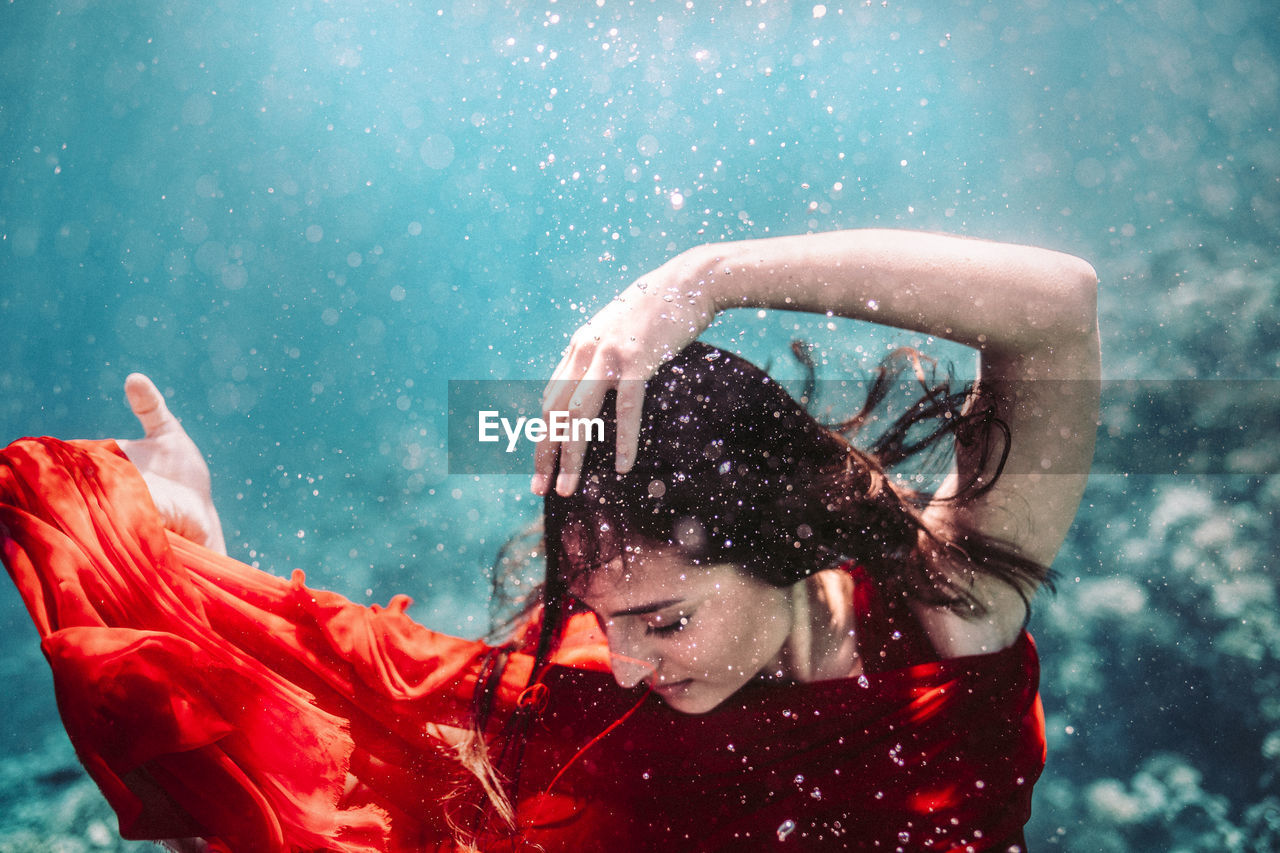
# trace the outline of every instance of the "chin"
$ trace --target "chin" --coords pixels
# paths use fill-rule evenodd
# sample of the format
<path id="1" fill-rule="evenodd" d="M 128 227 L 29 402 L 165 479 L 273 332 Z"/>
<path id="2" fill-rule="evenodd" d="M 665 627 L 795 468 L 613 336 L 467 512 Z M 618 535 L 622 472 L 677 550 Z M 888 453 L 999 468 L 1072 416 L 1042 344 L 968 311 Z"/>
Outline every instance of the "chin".
<path id="1" fill-rule="evenodd" d="M 694 690 L 674 692 L 670 694 L 658 691 L 660 697 L 670 708 L 683 714 L 692 715 L 698 715 L 708 713 L 719 707 L 727 697 L 711 695 Z"/>
<path id="2" fill-rule="evenodd" d="M 664 700 L 670 708 L 682 714 L 689 715 L 699 715 L 709 713 L 719 706 L 720 702 L 713 702 L 695 703 L 678 700 Z"/>

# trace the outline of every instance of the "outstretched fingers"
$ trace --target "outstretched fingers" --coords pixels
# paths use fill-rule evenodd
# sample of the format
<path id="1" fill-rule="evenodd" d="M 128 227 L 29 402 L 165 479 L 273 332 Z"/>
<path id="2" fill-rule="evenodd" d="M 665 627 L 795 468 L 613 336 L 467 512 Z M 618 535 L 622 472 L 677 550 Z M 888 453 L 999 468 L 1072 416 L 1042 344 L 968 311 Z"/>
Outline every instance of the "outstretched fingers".
<path id="1" fill-rule="evenodd" d="M 631 384 L 619 382 L 619 371 L 594 338 L 585 345 L 581 341 L 572 344 L 553 374 L 544 391 L 542 402 L 543 420 L 550 422 L 554 413 L 565 413 L 571 423 L 599 416 L 607 391 Z M 539 442 L 535 451 L 535 473 L 530 488 L 535 494 L 546 495 L 553 484 L 558 493 L 565 496 L 572 494 L 577 487 L 585 457 L 588 435 L 575 429 L 567 441 L 544 440 Z"/>
<path id="2" fill-rule="evenodd" d="M 571 344 L 554 371 L 543 392 L 541 403 L 541 408 L 544 419 L 549 411 L 565 410 L 590 361 L 581 358 L 580 350 Z M 539 495 L 547 495 L 559 456 L 559 446 L 549 441 L 537 442 L 535 450 L 535 471 L 531 486 L 532 493 Z"/>
<path id="3" fill-rule="evenodd" d="M 637 456 L 645 384 L 660 364 L 680 350 L 706 326 L 715 310 L 699 305 L 675 305 L 686 313 L 674 316 L 667 289 L 641 280 L 615 298 L 574 334 L 543 395 L 542 407 L 544 419 L 552 412 L 568 413 L 571 418 L 592 418 L 598 415 L 608 390 L 617 391 L 617 425 L 615 470 L 622 474 L 632 469 Z M 587 441 L 574 439 L 566 442 L 541 441 L 535 453 L 535 474 L 530 487 L 535 494 L 546 495 L 553 484 L 561 495 L 571 494 L 578 484 Z"/>
<path id="4" fill-rule="evenodd" d="M 132 373 L 125 379 L 125 391 L 130 407 L 139 421 L 148 439 L 178 426 L 178 421 L 168 408 L 163 396 L 153 382 L 145 375 L 138 373 Z"/>
<path id="5" fill-rule="evenodd" d="M 225 541 L 218 516 L 212 500 L 209 470 L 202 454 L 167 406 L 163 396 L 152 381 L 143 374 L 133 373 L 125 379 L 125 392 L 129 405 L 145 431 L 145 438 L 129 440 L 119 439 L 116 443 L 143 476 L 158 511 L 167 528 L 193 541 L 225 554 Z"/>
<path id="6" fill-rule="evenodd" d="M 571 496 L 578 484 L 585 457 L 589 435 L 574 431 L 568 441 L 559 442 L 559 472 L 555 486 L 558 493 L 563 496 Z M 616 386 L 614 381 L 594 379 L 585 379 L 578 383 L 566 406 L 558 410 L 567 412 L 569 423 L 596 417 L 601 410 L 606 392 Z M 554 443 L 545 440 L 544 445 Z"/>
<path id="7" fill-rule="evenodd" d="M 616 411 L 616 447 L 615 470 L 619 473 L 625 473 L 631 470 L 637 458 L 640 427 L 645 393 L 645 381 L 631 379 L 621 381 L 617 388 Z"/>

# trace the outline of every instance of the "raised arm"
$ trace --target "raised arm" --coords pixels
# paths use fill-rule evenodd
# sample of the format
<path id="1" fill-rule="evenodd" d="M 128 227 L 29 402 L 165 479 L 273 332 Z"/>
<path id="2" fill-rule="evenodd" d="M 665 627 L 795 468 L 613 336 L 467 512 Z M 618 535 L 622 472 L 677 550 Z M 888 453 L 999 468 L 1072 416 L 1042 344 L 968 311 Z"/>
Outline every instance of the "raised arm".
<path id="1" fill-rule="evenodd" d="M 1056 553 L 1078 505 L 1092 456 L 1098 411 L 1099 348 L 1096 315 L 1096 276 L 1090 264 L 1076 257 L 1044 249 L 936 234 L 868 229 L 699 247 L 674 261 L 688 266 L 676 277 L 701 282 L 717 310 L 741 306 L 762 306 L 839 314 L 950 339 L 979 350 L 979 388 L 994 401 L 1013 438 L 1006 477 L 982 499 L 959 507 L 960 522 L 1015 543 L 1026 556 L 1048 564 Z M 976 463 L 963 455 L 957 462 L 962 467 Z"/>
<path id="2" fill-rule="evenodd" d="M 833 313 L 948 338 L 991 354 L 1044 348 L 1047 342 L 1095 336 L 1096 277 L 1091 266 L 1077 257 L 1045 249 L 931 233 L 869 229 L 706 245 L 688 251 L 670 263 L 685 269 L 676 276 L 703 284 L 717 311 L 733 307 L 758 306 Z"/>
<path id="3" fill-rule="evenodd" d="M 929 233 L 887 230 L 857 230 L 699 246 L 685 252 L 635 282 L 577 332 L 549 385 L 543 407 L 595 414 L 607 389 L 619 391 L 618 468 L 626 471 L 634 458 L 643 390 L 640 381 L 704 330 L 720 309 L 761 306 L 838 314 L 950 339 L 976 348 L 980 353 L 979 386 L 994 401 L 1011 434 L 1011 453 L 997 486 L 961 506 L 941 504 L 930 510 L 934 524 L 954 523 L 1006 540 L 1027 557 L 1050 564 L 1066 534 L 1084 488 L 1096 430 L 1100 363 L 1096 316 L 1096 276 L 1089 263 L 1051 250 Z M 584 446 L 564 444 L 556 490 L 566 494 L 575 489 Z M 555 462 L 555 445 L 542 443 L 537 456 L 534 491 L 546 491 Z M 993 600 L 993 610 L 1010 614 L 999 634 L 1020 626 L 1022 608 Z M 962 474 L 976 461 L 961 454 L 957 462 Z"/>

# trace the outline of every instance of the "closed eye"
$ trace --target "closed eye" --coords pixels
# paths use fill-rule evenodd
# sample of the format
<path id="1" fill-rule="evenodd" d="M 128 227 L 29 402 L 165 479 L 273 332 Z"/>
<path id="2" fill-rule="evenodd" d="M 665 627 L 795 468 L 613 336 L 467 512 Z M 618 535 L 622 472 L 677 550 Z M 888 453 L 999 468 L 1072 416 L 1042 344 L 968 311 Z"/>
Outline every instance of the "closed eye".
<path id="1" fill-rule="evenodd" d="M 690 619 L 690 615 L 685 615 L 678 618 L 667 624 L 660 625 L 646 624 L 645 629 L 646 635 L 655 636 L 670 636 L 684 629 L 689 623 Z"/>

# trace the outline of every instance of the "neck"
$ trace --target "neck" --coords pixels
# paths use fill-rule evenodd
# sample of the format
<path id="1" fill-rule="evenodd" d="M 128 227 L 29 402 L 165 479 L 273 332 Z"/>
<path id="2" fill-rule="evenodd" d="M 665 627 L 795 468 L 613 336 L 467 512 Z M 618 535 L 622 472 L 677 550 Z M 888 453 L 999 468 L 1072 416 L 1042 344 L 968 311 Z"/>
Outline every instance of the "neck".
<path id="1" fill-rule="evenodd" d="M 838 570 L 821 571 L 797 583 L 791 590 L 792 610 L 792 629 L 780 653 L 778 669 L 793 681 L 803 682 L 850 677 L 861 672 L 861 662 L 857 654 L 853 608 L 853 580 L 846 572 Z"/>

